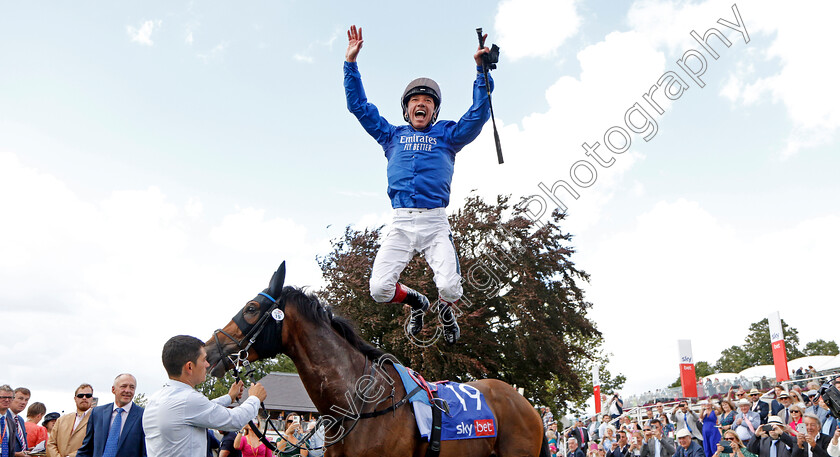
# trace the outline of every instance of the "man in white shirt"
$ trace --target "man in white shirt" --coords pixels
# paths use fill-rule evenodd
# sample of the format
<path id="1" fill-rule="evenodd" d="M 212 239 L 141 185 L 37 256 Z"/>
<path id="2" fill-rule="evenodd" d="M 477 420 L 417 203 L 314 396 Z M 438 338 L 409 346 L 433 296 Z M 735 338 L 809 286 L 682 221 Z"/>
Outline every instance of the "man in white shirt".
<path id="1" fill-rule="evenodd" d="M 240 406 L 230 409 L 225 407 L 236 401 L 242 391 L 242 385 L 240 381 L 231 387 L 228 394 L 211 401 L 193 388 L 205 380 L 208 366 L 203 342 L 195 337 L 180 335 L 171 338 L 164 346 L 162 354 L 163 364 L 170 379 L 164 386 L 150 398 L 143 415 L 143 427 L 145 434 L 147 455 L 151 457 L 166 456 L 191 457 L 205 457 L 207 452 L 207 428 L 228 431 L 239 430 L 257 416 L 260 403 L 266 398 L 266 391 L 259 382 L 248 389 L 249 396 Z"/>
<path id="2" fill-rule="evenodd" d="M 610 415 L 608 414 L 602 414 L 601 419 L 601 423 L 598 429 L 599 437 L 602 441 L 606 436 L 606 429 L 610 424 L 609 425 L 610 419 Z"/>

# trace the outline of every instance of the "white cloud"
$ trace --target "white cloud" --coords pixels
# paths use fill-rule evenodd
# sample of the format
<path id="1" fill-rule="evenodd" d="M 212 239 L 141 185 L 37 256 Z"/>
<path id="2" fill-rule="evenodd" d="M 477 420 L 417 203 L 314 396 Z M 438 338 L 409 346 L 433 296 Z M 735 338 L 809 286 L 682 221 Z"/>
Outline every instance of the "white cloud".
<path id="1" fill-rule="evenodd" d="M 194 32 L 200 28 L 201 24 L 198 20 L 192 19 L 186 23 L 184 31 L 184 39 L 186 44 L 190 46 L 194 44 L 195 39 Z"/>
<path id="2" fill-rule="evenodd" d="M 0 153 L 0 216 L 6 223 L 0 225 L 0 305 L 5 320 L 28 324 L 5 327 L 6 344 L 2 345 L 6 370 L 38 393 L 32 400 L 49 402 L 51 411 L 70 397 L 48 397 L 83 382 L 91 382 L 102 397 L 108 399 L 108 386 L 117 372 L 133 372 L 138 378 L 139 392 L 153 393 L 165 378 L 159 359 L 160 346 L 172 335 L 185 333 L 208 339 L 213 329 L 225 324 L 238 307 L 265 287 L 276 266 L 284 259 L 289 262 L 288 284 L 320 286 L 320 272 L 314 257 L 330 251 L 327 239 L 312 239 L 306 228 L 291 221 L 269 216 L 265 210 L 247 207 L 215 220 L 207 220 L 199 197 L 176 203 L 160 188 L 114 191 L 102 198 L 84 199 L 55 175 L 24 164 L 14 154 Z M 38 376 L 46 365 L 61 377 Z M 38 332 L 31 332 L 31 324 L 37 322 Z"/>
<path id="3" fill-rule="evenodd" d="M 322 48 L 326 48 L 330 51 L 332 51 L 334 45 L 338 38 L 344 35 L 344 31 L 341 29 L 335 29 L 330 37 L 324 40 L 317 40 L 308 44 L 304 50 L 293 54 L 292 58 L 296 61 L 311 64 L 315 62 L 315 58 L 313 54 L 323 50 Z"/>
<path id="4" fill-rule="evenodd" d="M 213 62 L 218 62 L 222 61 L 227 50 L 229 46 L 227 42 L 221 42 L 212 48 L 209 52 L 201 53 L 197 55 L 200 60 L 205 64 Z"/>
<path id="5" fill-rule="evenodd" d="M 637 218 L 635 226 L 600 242 L 591 253 L 584 253 L 577 259 L 593 277 L 587 298 L 599 305 L 592 310 L 593 318 L 605 335 L 606 349 L 614 354 L 612 364 L 617 372 L 631 373 L 627 391 L 646 389 L 665 373 L 669 381 L 678 376 L 676 339 L 692 339 L 695 359 L 714 363 L 723 349 L 742 340 L 749 325 L 778 309 L 786 322 L 798 328 L 803 342 L 820 338 L 831 339 L 834 332 L 831 322 L 815 320 L 802 312 L 805 306 L 826 304 L 825 285 L 832 282 L 835 260 L 840 253 L 840 241 L 836 236 L 840 227 L 840 217 L 831 214 L 794 223 L 786 227 L 771 227 L 757 235 L 737 231 L 696 202 L 681 199 L 673 202 L 659 202 Z M 624 344 L 631 334 L 641 335 L 649 348 L 639 352 L 639 345 Z M 639 370 L 638 364 L 644 361 L 645 370 Z"/>
<path id="6" fill-rule="evenodd" d="M 552 55 L 563 42 L 577 33 L 581 23 L 581 19 L 576 10 L 574 0 L 507 0 L 500 3 L 498 9 L 495 20 L 495 29 L 498 34 L 498 42 L 500 47 L 504 49 L 505 56 L 514 60 L 525 57 L 546 57 Z"/>
<path id="7" fill-rule="evenodd" d="M 539 189 L 540 182 L 550 189 L 559 180 L 571 182 L 570 169 L 575 162 L 584 159 L 595 162 L 585 155 L 582 143 L 601 144 L 597 152 L 606 160 L 613 159 L 614 163 L 607 168 L 595 165 L 598 174 L 594 184 L 584 189 L 577 189 L 581 197 L 577 200 L 564 195 L 560 198 L 569 208 L 578 229 L 583 229 L 598 221 L 603 206 L 622 185 L 621 176 L 643 157 L 646 142 L 638 135 L 633 136 L 630 150 L 622 154 L 613 154 L 604 147 L 603 135 L 611 126 L 624 124 L 624 113 L 640 99 L 640 92 L 658 80 L 665 68 L 665 57 L 640 34 L 632 32 L 608 34 L 604 41 L 586 47 L 577 54 L 582 69 L 579 77 L 563 76 L 548 88 L 545 95 L 549 106 L 547 111 L 532 114 L 522 119 L 522 126 L 507 125 L 497 117 L 506 164 L 499 166 L 496 161 L 492 127 L 488 122 L 478 139 L 458 154 L 457 172 L 453 184 L 452 203 L 461 202 L 472 189 L 479 188 L 479 195 L 494 200 L 497 194 L 511 194 L 515 197 L 539 194 L 547 200 L 546 217 L 556 206 Z M 666 111 L 670 105 L 662 103 Z"/>
<path id="8" fill-rule="evenodd" d="M 149 20 L 142 23 L 142 24 L 138 29 L 133 26 L 126 26 L 126 30 L 132 42 L 138 43 L 142 45 L 151 46 L 154 44 L 150 37 L 154 31 L 162 26 L 162 20 Z"/>
<path id="9" fill-rule="evenodd" d="M 736 3 L 750 37 L 745 61 L 738 62 L 721 92 L 724 96 L 742 105 L 753 105 L 767 102 L 767 94 L 773 103 L 781 102 L 786 108 L 793 125 L 787 144 L 780 152 L 783 157 L 789 157 L 802 149 L 826 144 L 834 137 L 840 125 L 840 87 L 835 83 L 833 59 L 826 56 L 824 43 L 834 42 L 833 20 L 840 15 L 840 4 L 831 0 L 824 0 L 809 4 L 808 8 L 792 8 L 789 2 L 774 0 L 744 0 Z M 676 3 L 660 0 L 642 0 L 634 3 L 628 15 L 628 21 L 636 30 L 643 30 L 656 42 L 667 46 L 671 52 L 681 52 L 688 47 L 697 48 L 698 44 L 689 37 L 688 31 L 695 30 L 701 35 L 710 27 L 715 27 L 725 33 L 735 45 L 745 46 L 742 36 L 715 22 L 719 17 L 734 23 L 731 1 L 713 0 L 702 3 Z M 755 66 L 770 67 L 769 73 L 756 71 Z M 718 49 L 723 46 L 712 39 Z"/>
<path id="10" fill-rule="evenodd" d="M 310 56 L 297 53 L 293 55 L 293 59 L 299 62 L 310 63 L 310 64 L 314 62 L 314 58 Z"/>

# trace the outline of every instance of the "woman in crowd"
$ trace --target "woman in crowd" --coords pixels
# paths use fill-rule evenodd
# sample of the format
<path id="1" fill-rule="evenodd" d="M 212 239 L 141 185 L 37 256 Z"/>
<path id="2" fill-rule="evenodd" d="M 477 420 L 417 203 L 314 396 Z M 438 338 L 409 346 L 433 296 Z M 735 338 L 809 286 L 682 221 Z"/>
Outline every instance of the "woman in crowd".
<path id="1" fill-rule="evenodd" d="M 791 429 L 796 430 L 798 425 L 803 423 L 803 409 L 801 404 L 794 404 L 789 407 L 790 414 L 791 420 L 790 424 Z"/>
<path id="2" fill-rule="evenodd" d="M 668 436 L 673 438 L 675 430 L 675 426 L 670 421 L 668 414 L 663 414 L 659 416 L 659 420 L 661 421 L 663 429 L 663 436 Z"/>
<path id="3" fill-rule="evenodd" d="M 734 421 L 736 414 L 736 409 L 733 401 L 729 399 L 722 399 L 720 404 L 721 410 L 721 415 L 719 418 L 719 424 L 721 431 L 725 432 L 732 429 L 732 425 Z"/>
<path id="4" fill-rule="evenodd" d="M 628 424 L 627 430 L 631 431 L 640 430 L 640 428 L 637 417 L 636 419 L 634 416 L 631 420 L 630 424 Z"/>
<path id="5" fill-rule="evenodd" d="M 255 433 L 251 430 L 249 425 L 246 425 L 243 429 L 238 432 L 234 440 L 234 448 L 241 451 L 243 457 L 270 457 L 271 453 L 265 445 L 259 439 Z M 255 419 L 255 423 L 259 426 L 259 419 Z"/>
<path id="6" fill-rule="evenodd" d="M 718 443 L 714 457 L 757 457 L 756 455 L 748 451 L 743 442 L 742 442 L 734 431 L 730 430 L 724 433 L 723 440 Z M 724 447 L 723 446 L 724 440 L 730 444 L 732 452 L 724 452 Z"/>
<path id="7" fill-rule="evenodd" d="M 644 437 L 642 431 L 634 431 L 629 441 L 630 445 L 630 448 L 628 448 L 627 457 L 637 457 L 641 455 L 641 451 L 644 443 Z"/>
<path id="8" fill-rule="evenodd" d="M 545 435 L 548 442 L 549 450 L 552 456 L 557 453 L 557 434 L 550 428 L 546 430 Z"/>
<path id="9" fill-rule="evenodd" d="M 301 424 L 300 418 L 297 414 L 291 413 L 286 416 L 286 429 L 283 437 L 277 443 L 277 447 L 280 451 L 280 455 L 286 457 L 297 456 L 308 457 L 308 452 L 305 448 L 305 444 L 299 442 L 304 436 L 303 430 Z"/>
<path id="10" fill-rule="evenodd" d="M 611 448 L 612 444 L 616 441 L 615 435 L 616 429 L 612 425 L 608 425 L 605 430 L 605 437 L 601 441 L 601 448 L 607 452 L 611 452 Z"/>
<path id="11" fill-rule="evenodd" d="M 711 457 L 715 452 L 718 443 L 721 439 L 721 435 L 719 430 L 717 427 L 718 415 L 715 410 L 719 408 L 716 404 L 714 405 L 710 402 L 703 405 L 700 416 L 703 424 L 702 432 L 703 440 L 703 448 L 707 457 Z"/>
<path id="12" fill-rule="evenodd" d="M 26 413 L 27 419 L 25 423 L 25 428 L 27 439 L 27 445 L 30 449 L 34 447 L 39 443 L 47 440 L 47 429 L 44 427 L 38 424 L 46 414 L 46 408 L 44 404 L 40 402 L 33 402 L 28 408 Z"/>

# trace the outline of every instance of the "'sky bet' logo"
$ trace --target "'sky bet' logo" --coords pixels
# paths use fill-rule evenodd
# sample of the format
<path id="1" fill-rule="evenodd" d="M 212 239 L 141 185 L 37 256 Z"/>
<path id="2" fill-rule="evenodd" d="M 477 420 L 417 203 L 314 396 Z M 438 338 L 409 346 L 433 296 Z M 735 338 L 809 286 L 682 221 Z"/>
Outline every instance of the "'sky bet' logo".
<path id="1" fill-rule="evenodd" d="M 475 436 L 491 436 L 495 434 L 494 425 L 492 419 L 486 419 L 482 420 L 474 420 L 475 432 Z"/>

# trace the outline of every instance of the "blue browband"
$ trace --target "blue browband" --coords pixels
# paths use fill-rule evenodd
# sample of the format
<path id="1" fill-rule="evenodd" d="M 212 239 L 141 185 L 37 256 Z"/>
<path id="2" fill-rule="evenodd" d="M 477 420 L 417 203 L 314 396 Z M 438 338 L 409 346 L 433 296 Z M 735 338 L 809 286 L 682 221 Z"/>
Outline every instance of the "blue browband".
<path id="1" fill-rule="evenodd" d="M 277 303 L 277 300 L 265 293 L 261 292 L 258 294 L 261 295 L 269 299 L 273 303 Z"/>

